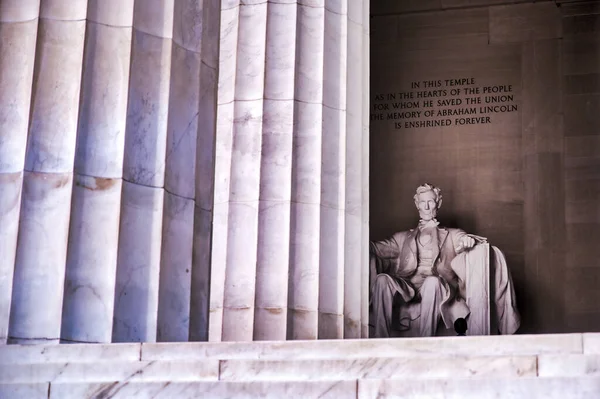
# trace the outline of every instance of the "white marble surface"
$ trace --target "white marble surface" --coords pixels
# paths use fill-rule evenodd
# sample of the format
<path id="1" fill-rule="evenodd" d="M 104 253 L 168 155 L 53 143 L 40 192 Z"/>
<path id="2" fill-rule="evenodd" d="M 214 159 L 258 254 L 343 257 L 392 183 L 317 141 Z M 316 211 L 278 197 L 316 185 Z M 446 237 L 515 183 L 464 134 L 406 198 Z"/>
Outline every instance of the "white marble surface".
<path id="1" fill-rule="evenodd" d="M 2 220 L 2 227 L 0 230 L 0 253 L 3 255 L 0 258 L 0 345 L 5 343 L 8 336 L 9 319 L 13 285 L 13 276 L 16 253 L 20 209 L 22 181 L 22 172 L 10 173 L 0 173 L 0 220 Z"/>
<path id="2" fill-rule="evenodd" d="M 133 23 L 134 0 L 88 0 L 87 13 L 87 20 L 115 27 L 131 27 Z"/>
<path id="3" fill-rule="evenodd" d="M 87 8 L 88 0 L 72 0 L 68 1 L 62 0 L 42 0 L 40 8 L 40 17 L 53 20 L 68 21 L 78 21 L 85 20 L 87 13 Z"/>
<path id="4" fill-rule="evenodd" d="M 39 16 L 40 0 L 3 0 L 0 4 L 0 23 L 7 22 L 21 22 L 34 20 Z"/>
<path id="5" fill-rule="evenodd" d="M 212 212 L 203 209 L 196 204 L 194 208 L 194 232 L 192 266 L 192 283 L 190 313 L 190 318 L 189 341 L 207 341 L 209 338 L 209 330 L 210 326 L 209 321 L 210 315 L 209 311 L 210 293 L 209 288 L 211 285 L 213 276 L 211 268 L 211 238 Z"/>
<path id="6" fill-rule="evenodd" d="M 130 68 L 132 32 L 131 27 L 114 27 L 88 21 L 86 32 L 86 44 L 85 48 L 82 81 L 82 99 L 79 112 L 77 145 L 75 155 L 75 172 L 97 177 L 118 178 L 122 177 Z"/>
<path id="7" fill-rule="evenodd" d="M 154 187 L 164 187 L 165 160 L 169 101 L 172 41 L 135 30 L 133 37 L 131 71 L 129 86 L 129 91 L 125 145 L 125 151 L 127 155 L 124 160 L 123 176 L 126 181 Z"/>
<path id="8" fill-rule="evenodd" d="M 239 7 L 228 9 L 221 10 L 220 36 L 219 45 L 218 104 L 225 104 L 233 102 L 235 91 L 237 48 L 239 21 Z"/>
<path id="9" fill-rule="evenodd" d="M 113 329 L 112 342 L 155 342 L 157 329 L 158 289 L 159 280 L 164 194 L 164 189 L 143 186 L 124 181 L 123 186 L 119 238 Z"/>
<path id="10" fill-rule="evenodd" d="M 203 2 L 195 0 L 179 0 L 174 2 L 173 33 L 173 41 L 182 48 L 196 53 L 200 53 L 203 45 L 203 11 L 206 7 Z"/>
<path id="11" fill-rule="evenodd" d="M 9 399 L 13 398 L 18 399 L 18 398 L 37 399 L 48 399 L 49 383 L 37 383 L 35 384 L 0 384 L 0 397 Z"/>
<path id="12" fill-rule="evenodd" d="M 368 379 L 399 379 L 470 378 L 489 377 L 500 378 L 536 376 L 536 356 L 508 357 L 459 357 L 421 356 L 419 357 L 382 358 L 372 358 L 341 360 L 319 360 L 291 361 L 287 360 L 275 361 L 251 360 L 226 360 L 221 363 L 220 372 L 220 380 L 247 381 L 345 380 Z"/>
<path id="13" fill-rule="evenodd" d="M 283 4 L 273 3 L 269 3 L 267 11 L 267 22 L 265 60 L 267 73 L 265 77 L 264 92 L 265 99 L 276 100 L 289 100 L 293 98 L 294 94 L 294 81 L 296 46 L 296 29 L 290 28 L 296 25 L 297 11 L 297 7 L 295 3 Z"/>
<path id="14" fill-rule="evenodd" d="M 219 372 L 219 360 L 204 360 L 189 362 L 147 362 L 143 361 L 123 362 L 92 362 L 88 363 L 78 362 L 59 362 L 35 364 L 5 365 L 0 365 L 0 383 L 37 383 L 41 382 L 60 383 L 80 383 L 84 382 L 93 383 L 118 381 L 122 383 L 137 382 L 169 382 L 218 380 Z"/>
<path id="15" fill-rule="evenodd" d="M 252 398 L 320 398 L 327 399 L 356 398 L 356 381 L 344 381 L 330 382 L 326 381 L 312 382 L 255 382 L 212 382 L 136 383 L 75 384 L 53 384 L 50 399 L 75 399 L 104 397 L 114 399 L 136 398 L 147 399 L 153 398 L 160 399 L 231 398 L 241 399 Z"/>
<path id="16" fill-rule="evenodd" d="M 600 354 L 600 333 L 584 333 L 583 336 L 583 352 L 586 354 Z"/>
<path id="17" fill-rule="evenodd" d="M 538 375 L 541 377 L 558 377 L 581 376 L 587 376 L 600 377 L 600 355 L 574 354 L 568 354 L 566 355 L 543 355 L 538 357 Z"/>
<path id="18" fill-rule="evenodd" d="M 307 103 L 322 103 L 323 95 L 323 74 L 324 36 L 324 7 L 298 6 L 297 49 L 296 58 L 295 99 Z"/>
<path id="19" fill-rule="evenodd" d="M 264 92 L 265 58 L 267 12 L 267 2 L 261 4 L 251 5 L 245 5 L 239 8 L 239 28 L 237 44 L 237 60 L 235 80 L 235 100 L 247 101 L 261 99 Z"/>
<path id="20" fill-rule="evenodd" d="M 245 342 L 213 343 L 143 344 L 142 360 L 193 359 L 202 358 L 283 360 L 292 358 L 297 359 L 357 359 L 369 357 L 411 357 L 428 355 L 443 356 L 469 356 L 476 352 L 478 356 L 491 356 L 510 355 L 521 356 L 551 354 L 582 354 L 582 334 L 558 334 L 554 335 L 516 335 L 494 336 L 455 337 L 352 340 L 320 340 L 243 343 Z"/>
<path id="21" fill-rule="evenodd" d="M 140 361 L 142 344 L 138 343 L 115 343 L 113 344 L 72 344 L 50 345 L 46 344 L 38 345 L 0 345 L 0 365 L 6 366 L 15 365 L 19 365 L 53 363 L 71 363 L 124 362 L 122 363 Z"/>
<path id="22" fill-rule="evenodd" d="M 217 71 L 208 66 L 202 61 L 200 68 L 200 95 L 198 115 L 198 120 L 202 122 L 197 131 L 196 142 L 191 145 L 195 147 L 195 184 L 195 199 L 197 205 L 207 210 L 213 208 L 215 177 L 216 173 L 215 164 L 215 144 L 217 137 L 218 112 L 221 113 L 223 109 L 217 111 Z M 230 103 L 228 108 L 224 106 L 229 111 L 231 111 L 230 117 L 232 117 L 233 104 Z M 229 132 L 231 132 L 231 120 L 229 120 Z"/>
<path id="23" fill-rule="evenodd" d="M 326 9 L 324 23 L 324 46 L 323 89 L 323 104 L 328 107 L 334 109 L 345 110 L 346 104 L 347 68 L 348 68 L 347 59 L 348 48 L 347 33 L 347 15 L 336 13 Z"/>
<path id="24" fill-rule="evenodd" d="M 0 22 L 0 132 L 0 173 L 11 173 L 23 171 L 28 130 L 30 104 L 38 21 L 34 20 L 29 22 L 17 23 Z M 0 10 L 7 6 L 3 2 L 0 6 Z M 20 8 L 13 4 L 11 8 Z"/>
<path id="25" fill-rule="evenodd" d="M 9 335 L 17 341 L 32 342 L 57 341 L 60 333 L 60 323 L 62 311 L 63 294 L 71 199 L 72 173 L 55 174 L 24 172 L 19 232 L 15 266 L 9 331 Z"/>
<path id="26" fill-rule="evenodd" d="M 600 378 L 519 378 L 478 379 L 476 383 L 466 384 L 464 380 L 459 379 L 451 380 L 399 380 L 362 380 L 358 382 L 358 399 L 382 398 L 399 398 L 413 399 L 429 398 L 462 399 L 497 398 L 508 399 L 534 398 L 561 399 L 585 399 L 596 398 L 600 392 Z"/>
<path id="27" fill-rule="evenodd" d="M 174 194 L 188 198 L 194 198 L 195 191 L 196 147 L 199 117 L 200 71 L 201 60 L 199 54 L 174 44 L 173 46 L 167 130 L 166 153 L 165 189 Z"/>
<path id="28" fill-rule="evenodd" d="M 114 298 L 122 183 L 121 179 L 112 179 L 84 176 L 75 174 L 73 188 L 66 270 L 62 317 L 61 339 L 79 342 L 99 342 L 110 343 L 112 334 Z"/>
<path id="29" fill-rule="evenodd" d="M 34 80 L 29 127 L 29 133 L 25 165 L 25 169 L 29 171 L 52 173 L 64 173 L 72 171 L 75 151 L 79 102 L 85 27 L 85 21 L 62 21 L 41 19 L 38 28 L 36 65 L 41 65 L 34 72 Z"/>
<path id="30" fill-rule="evenodd" d="M 150 35 L 160 38 L 173 38 L 173 27 L 174 5 L 175 0 L 146 0 L 143 2 L 135 2 L 133 19 L 135 29 Z"/>
<path id="31" fill-rule="evenodd" d="M 192 253 L 194 234 L 194 201 L 165 192 L 163 219 L 158 310 L 158 320 L 157 341 L 162 342 L 183 342 L 188 340 L 190 323 L 190 304 L 192 269 Z"/>

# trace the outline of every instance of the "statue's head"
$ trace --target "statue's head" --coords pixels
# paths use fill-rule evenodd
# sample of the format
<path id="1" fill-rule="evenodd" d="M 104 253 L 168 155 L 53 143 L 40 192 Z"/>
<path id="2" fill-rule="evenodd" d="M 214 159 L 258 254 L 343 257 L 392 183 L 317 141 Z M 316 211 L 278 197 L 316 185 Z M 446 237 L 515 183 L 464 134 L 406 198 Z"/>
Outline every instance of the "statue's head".
<path id="1" fill-rule="evenodd" d="M 415 205 L 419 211 L 419 215 L 422 220 L 428 221 L 433 219 L 436 217 L 438 209 L 441 207 L 442 201 L 441 189 L 430 184 L 426 183 L 417 188 L 414 198 Z"/>

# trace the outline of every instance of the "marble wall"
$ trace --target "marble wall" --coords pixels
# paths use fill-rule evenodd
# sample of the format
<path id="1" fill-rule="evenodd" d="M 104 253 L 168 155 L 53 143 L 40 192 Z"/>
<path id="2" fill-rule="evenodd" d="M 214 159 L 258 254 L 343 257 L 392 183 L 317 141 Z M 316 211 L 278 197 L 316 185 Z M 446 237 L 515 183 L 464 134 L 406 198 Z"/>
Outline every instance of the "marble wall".
<path id="1" fill-rule="evenodd" d="M 417 220 L 411 200 L 414 187 L 426 180 L 444 189 L 444 203 L 440 213 L 441 222 L 487 237 L 505 252 L 516 287 L 518 304 L 522 314 L 522 332 L 540 333 L 600 330 L 598 311 L 600 265 L 594 231 L 598 228 L 598 132 L 598 78 L 600 2 L 545 1 L 500 5 L 501 1 L 484 0 L 472 2 L 456 1 L 392 2 L 380 0 L 372 3 L 371 117 L 371 238 L 380 239 L 395 231 L 412 227 Z M 451 125 L 432 127 L 394 126 L 419 119 L 415 118 L 373 120 L 375 94 L 458 88 L 464 91 L 459 95 L 444 98 L 480 97 L 484 105 L 514 105 L 513 110 L 466 116 L 491 118 L 470 124 L 457 124 L 453 115 Z M 511 101 L 486 104 L 485 95 L 463 93 L 468 84 L 414 89 L 410 83 L 460 78 L 474 79 L 473 87 L 511 86 Z M 435 111 L 445 108 L 458 109 L 466 107 L 438 105 L 436 97 Z M 399 111 L 426 111 L 420 103 L 419 108 Z"/>
<path id="2" fill-rule="evenodd" d="M 368 303 L 366 266 L 368 227 L 368 105 L 369 3 L 358 0 L 246 1 L 186 0 L 2 0 L 0 8 L 0 343 L 78 342 L 231 341 L 336 338 L 358 338 L 367 335 Z"/>

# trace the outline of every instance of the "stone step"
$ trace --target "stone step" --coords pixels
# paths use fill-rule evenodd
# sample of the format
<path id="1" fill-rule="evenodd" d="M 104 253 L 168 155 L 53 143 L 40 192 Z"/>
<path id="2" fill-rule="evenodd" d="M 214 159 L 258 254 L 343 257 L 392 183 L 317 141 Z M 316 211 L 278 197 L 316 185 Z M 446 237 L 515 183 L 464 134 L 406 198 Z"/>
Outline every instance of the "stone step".
<path id="1" fill-rule="evenodd" d="M 87 398 L 136 399 L 159 399 L 226 398 L 233 397 L 237 399 L 250 398 L 316 398 L 355 399 L 395 398 L 416 399 L 428 398 L 465 399 L 500 398 L 504 399 L 527 398 L 562 399 L 587 399 L 600 397 L 600 378 L 582 377 L 537 378 L 525 377 L 521 378 L 479 379 L 475 380 L 453 379 L 418 380 L 408 379 L 389 379 L 322 381 L 284 381 L 240 382 L 223 381 L 203 382 L 122 382 L 92 383 L 12 384 L 0 384 L 0 397 L 4 399 L 20 398 L 35 399 L 83 399 Z"/>
<path id="2" fill-rule="evenodd" d="M 223 360 L 209 359 L 194 361 L 139 361 L 43 363 L 7 365 L 0 365 L 0 383 L 88 383 L 121 381 L 136 382 L 184 382 L 207 381 L 324 381 L 378 379 L 410 379 L 418 380 L 441 379 L 550 377 L 572 377 L 587 376 L 600 377 L 600 355 L 580 355 L 500 356 L 491 357 L 471 356 L 438 356 L 424 355 L 415 357 L 343 359 L 283 360 L 258 360 L 236 359 Z"/>
<path id="3" fill-rule="evenodd" d="M 140 360 L 149 361 L 219 359 L 256 359 L 271 360 L 302 359 L 352 359 L 386 357 L 411 357 L 427 355 L 441 355 L 516 356 L 548 354 L 567 354 L 600 353 L 600 334 L 557 334 L 553 335 L 528 335 L 386 339 L 336 340 L 265 342 L 149 343 L 109 344 L 13 345 L 0 345 L 0 364 L 26 364 L 55 362 L 85 362 L 130 361 Z"/>

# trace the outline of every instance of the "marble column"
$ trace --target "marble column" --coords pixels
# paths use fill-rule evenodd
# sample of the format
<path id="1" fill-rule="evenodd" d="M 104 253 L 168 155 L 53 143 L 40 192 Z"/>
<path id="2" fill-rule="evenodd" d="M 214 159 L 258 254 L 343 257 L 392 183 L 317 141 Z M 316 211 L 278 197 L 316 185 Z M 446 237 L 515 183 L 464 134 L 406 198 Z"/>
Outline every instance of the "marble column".
<path id="1" fill-rule="evenodd" d="M 326 2 L 325 10 L 324 43 L 323 110 L 321 201 L 321 214 L 319 288 L 319 316 L 318 335 L 319 339 L 343 338 L 344 324 L 344 273 L 345 199 L 346 96 L 347 54 L 347 1 Z"/>
<path id="2" fill-rule="evenodd" d="M 113 319 L 114 296 L 122 183 L 122 175 L 132 34 L 133 0 L 90 0 L 88 4 L 86 39 L 83 64 L 82 89 L 75 159 L 75 168 L 67 258 L 61 336 L 64 342 L 111 342 Z"/>
<path id="3" fill-rule="evenodd" d="M 165 189 L 159 289 L 157 340 L 163 342 L 179 342 L 188 340 L 189 334 L 192 264 L 192 255 L 194 228 L 194 208 L 196 149 L 199 109 L 203 1 L 191 0 L 175 1 L 169 104 L 165 173 Z"/>
<path id="4" fill-rule="evenodd" d="M 319 260 L 321 183 L 321 148 L 322 142 L 324 19 L 325 10 L 323 1 L 298 3 L 296 66 L 293 145 L 292 158 L 292 196 L 290 238 L 289 316 L 288 339 L 316 339 L 318 334 Z"/>
<path id="5" fill-rule="evenodd" d="M 157 332 L 158 296 L 164 199 L 165 165 L 171 70 L 174 0 L 149 0 L 134 2 L 133 33 L 131 69 L 125 140 L 125 155 L 123 169 L 123 183 L 114 310 L 113 342 L 155 342 Z"/>
<path id="6" fill-rule="evenodd" d="M 258 220 L 261 142 L 263 111 L 263 96 L 264 90 L 267 2 L 255 4 L 238 4 L 238 34 L 236 60 L 236 70 L 233 103 L 233 123 L 227 241 L 223 311 L 222 339 L 226 341 L 249 341 L 253 339 Z"/>
<path id="7" fill-rule="evenodd" d="M 296 2 L 288 3 L 269 2 L 267 7 L 266 56 L 265 66 L 266 70 L 263 109 L 263 124 L 261 157 L 260 194 L 258 224 L 258 238 L 254 335 L 254 340 L 286 340 L 287 330 L 288 265 L 289 261 L 291 179 L 291 159 L 293 131 L 294 91 L 294 74 L 296 43 L 296 30 L 289 27 L 296 25 L 297 7 Z"/>
<path id="8" fill-rule="evenodd" d="M 30 107 L 39 11 L 39 0 L 5 0 L 0 3 L 0 218 L 2 222 L 0 228 L 0 298 L 0 345 L 7 342 L 15 257 L 16 253 L 23 173 Z"/>
<path id="9" fill-rule="evenodd" d="M 26 154 L 18 240 L 15 267 L 9 331 L 9 341 L 19 343 L 58 342 L 60 331 L 72 185 L 74 155 L 75 149 L 87 2 L 82 0 L 68 2 L 53 0 L 45 0 L 41 3 L 28 138 Z"/>

